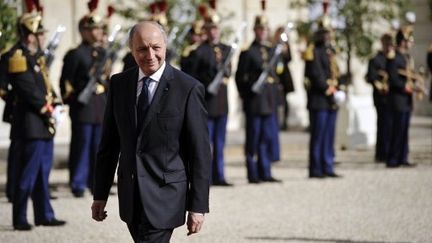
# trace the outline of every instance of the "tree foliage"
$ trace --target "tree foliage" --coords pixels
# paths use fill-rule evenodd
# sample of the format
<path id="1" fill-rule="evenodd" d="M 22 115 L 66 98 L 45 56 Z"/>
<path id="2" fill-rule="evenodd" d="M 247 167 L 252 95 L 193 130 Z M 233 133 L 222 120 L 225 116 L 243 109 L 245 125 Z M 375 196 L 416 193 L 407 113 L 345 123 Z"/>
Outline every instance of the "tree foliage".
<path id="1" fill-rule="evenodd" d="M 1 31 L 0 40 L 0 53 L 2 53 L 8 49 L 16 40 L 17 39 L 16 32 L 16 24 L 17 12 L 16 8 L 13 7 L 12 4 L 7 1 L 3 1 L 1 2 L 0 3 L 0 33 Z"/>

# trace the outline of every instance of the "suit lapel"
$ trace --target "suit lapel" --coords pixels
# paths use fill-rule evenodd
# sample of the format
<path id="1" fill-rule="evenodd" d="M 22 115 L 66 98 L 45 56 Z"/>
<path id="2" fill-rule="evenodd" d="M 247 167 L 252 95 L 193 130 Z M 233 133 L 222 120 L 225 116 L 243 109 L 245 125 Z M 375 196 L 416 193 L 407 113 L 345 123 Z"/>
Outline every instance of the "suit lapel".
<path id="1" fill-rule="evenodd" d="M 156 113 L 159 109 L 159 105 L 160 103 L 165 97 L 169 90 L 169 83 L 170 81 L 173 77 L 172 71 L 172 67 L 171 66 L 167 64 L 165 69 L 162 75 L 155 93 L 151 102 L 150 106 L 144 119 L 141 131 L 139 131 L 141 137 L 143 132 Z"/>
<path id="2" fill-rule="evenodd" d="M 136 126 L 137 128 L 136 121 L 136 98 L 137 88 L 138 72 L 138 68 L 135 68 L 134 71 L 131 71 L 129 77 L 127 78 L 128 82 L 128 87 L 127 92 L 128 92 L 127 96 L 128 100 L 128 113 L 130 121 L 131 126 L 133 129 L 134 134 L 136 134 Z"/>

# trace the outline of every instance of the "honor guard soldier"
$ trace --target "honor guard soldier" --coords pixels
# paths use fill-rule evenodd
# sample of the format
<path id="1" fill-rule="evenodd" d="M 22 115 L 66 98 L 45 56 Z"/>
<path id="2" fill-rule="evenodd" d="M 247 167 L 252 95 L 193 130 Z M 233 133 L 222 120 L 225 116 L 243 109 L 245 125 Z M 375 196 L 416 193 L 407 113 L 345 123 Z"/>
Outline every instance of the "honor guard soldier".
<path id="1" fill-rule="evenodd" d="M 280 128 L 282 130 L 288 130 L 288 126 L 289 106 L 287 99 L 288 93 L 294 92 L 294 87 L 292 78 L 290 70 L 288 65 L 292 58 L 291 53 L 290 46 L 288 42 L 284 42 L 283 47 L 282 53 L 279 57 L 275 67 L 275 71 L 279 81 L 279 87 L 280 99 L 281 97 L 280 103 L 283 107 L 283 113 L 281 119 L 278 119 L 278 121 L 281 121 Z M 284 31 L 284 27 L 279 27 L 275 30 L 273 41 L 275 47 L 281 40 L 281 36 Z"/>
<path id="2" fill-rule="evenodd" d="M 367 74 L 366 77 L 367 82 L 371 84 L 373 88 L 373 99 L 377 115 L 377 127 L 375 153 L 375 162 L 384 163 L 387 158 L 390 142 L 391 120 L 391 116 L 388 95 L 389 91 L 388 76 L 386 69 L 387 60 L 393 58 L 394 58 L 395 53 L 393 41 L 393 37 L 389 34 L 384 34 L 381 38 L 382 49 L 369 61 Z"/>
<path id="3" fill-rule="evenodd" d="M 15 187 L 13 193 L 13 226 L 15 230 L 31 230 L 32 226 L 27 221 L 27 208 L 28 200 L 31 196 L 33 203 L 35 225 L 55 226 L 64 225 L 65 221 L 56 219 L 51 205 L 48 184 L 48 180 L 53 160 L 53 139 L 55 132 L 55 118 L 53 114 L 55 107 L 61 103 L 54 92 L 49 78 L 42 47 L 44 43 L 46 31 L 42 24 L 42 16 L 37 11 L 22 14 L 17 23 L 19 40 L 5 55 L 3 63 L 7 63 L 7 79 L 14 91 L 14 99 L 15 103 L 12 108 L 11 133 L 11 140 L 15 142 L 16 156 L 14 163 L 17 163 Z M 29 11 L 34 10 L 28 6 Z"/>
<path id="4" fill-rule="evenodd" d="M 10 81 L 8 80 L 9 76 L 8 69 L 8 61 L 6 58 L 6 52 L 4 56 L 0 56 L 0 98 L 4 100 L 5 104 L 2 118 L 3 122 L 10 124 L 12 121 L 13 107 L 16 102 L 14 93 L 11 87 Z M 15 185 L 17 166 L 17 162 L 15 161 L 16 155 L 16 150 L 15 141 L 10 136 L 10 143 L 8 151 L 7 162 L 6 192 L 6 196 L 8 200 L 8 202 L 12 202 L 13 196 L 13 192 Z"/>
<path id="5" fill-rule="evenodd" d="M 206 89 L 206 93 L 205 97 L 207 106 L 208 116 L 208 126 L 210 141 L 212 148 L 213 157 L 212 176 L 211 180 L 213 185 L 224 186 L 231 186 L 232 184 L 226 182 L 224 174 L 224 151 L 228 111 L 227 83 L 232 69 L 229 67 L 224 70 L 224 64 L 230 51 L 230 47 L 220 42 L 219 16 L 215 13 L 215 6 L 211 6 L 206 17 L 204 15 L 204 29 L 206 33 L 207 40 L 200 45 L 195 51 L 192 57 L 193 61 L 192 68 L 192 75 L 204 85 Z M 219 82 L 218 86 L 214 92 L 210 91 L 209 86 L 213 82 Z M 220 81 L 215 79 L 219 71 L 223 72 L 223 76 Z"/>
<path id="6" fill-rule="evenodd" d="M 253 88 L 261 74 L 265 69 L 272 54 L 271 47 L 267 44 L 268 32 L 268 23 L 267 19 L 264 15 L 260 15 L 255 18 L 254 29 L 255 39 L 251 45 L 247 50 L 241 52 L 235 77 L 238 90 L 243 103 L 243 107 L 246 117 L 246 129 L 245 150 L 247 170 L 247 175 L 249 183 L 269 182 L 280 182 L 280 180 L 273 178 L 271 171 L 271 163 L 275 158 L 272 146 L 274 146 L 274 131 L 278 129 L 276 116 L 277 102 L 277 89 L 275 81 L 275 76 L 272 72 L 263 80 L 259 91 L 254 91 Z"/>
<path id="7" fill-rule="evenodd" d="M 334 148 L 335 133 L 338 105 L 339 102 L 344 100 L 344 94 L 339 83 L 339 73 L 336 60 L 336 54 L 334 49 L 331 45 L 331 33 L 326 24 L 324 17 L 322 24 L 314 34 L 314 42 L 309 45 L 303 58 L 305 59 L 305 85 L 307 93 L 307 109 L 309 110 L 310 128 L 309 159 L 309 178 L 339 177 L 334 170 L 334 159 L 335 155 Z"/>
<path id="8" fill-rule="evenodd" d="M 101 126 L 103 119 L 103 114 L 106 104 L 106 93 L 107 82 L 109 74 L 105 73 L 102 69 L 106 68 L 105 64 L 102 59 L 106 50 L 102 47 L 103 29 L 103 19 L 94 12 L 97 6 L 97 1 L 90 1 L 88 5 L 90 10 L 90 13 L 81 18 L 78 25 L 79 31 L 82 38 L 82 43 L 77 47 L 69 51 L 65 56 L 60 82 L 60 88 L 64 102 L 69 105 L 69 114 L 71 119 L 72 129 L 69 156 L 69 163 L 70 185 L 72 193 L 76 197 L 82 197 L 87 186 L 92 191 L 93 172 L 92 172 L 99 142 L 101 138 Z"/>
<path id="9" fill-rule="evenodd" d="M 422 91 L 416 85 L 416 79 L 413 72 L 413 61 L 409 52 L 415 42 L 412 35 L 412 29 L 405 26 L 396 33 L 396 53 L 393 59 L 388 60 L 386 69 L 389 76 L 389 95 L 392 117 L 392 126 L 390 140 L 390 147 L 388 156 L 386 162 L 387 167 L 392 168 L 402 166 L 409 167 L 415 165 L 408 161 L 409 147 L 408 141 L 410 120 L 413 107 L 413 93 Z"/>
<path id="10" fill-rule="evenodd" d="M 188 34 L 187 39 L 188 37 L 188 44 L 184 49 L 181 56 L 180 63 L 180 67 L 182 71 L 191 75 L 192 73 L 192 67 L 194 59 L 193 54 L 193 53 L 204 40 L 205 33 L 204 33 L 203 29 L 204 21 L 202 20 L 196 20 L 192 25 L 192 27 Z"/>

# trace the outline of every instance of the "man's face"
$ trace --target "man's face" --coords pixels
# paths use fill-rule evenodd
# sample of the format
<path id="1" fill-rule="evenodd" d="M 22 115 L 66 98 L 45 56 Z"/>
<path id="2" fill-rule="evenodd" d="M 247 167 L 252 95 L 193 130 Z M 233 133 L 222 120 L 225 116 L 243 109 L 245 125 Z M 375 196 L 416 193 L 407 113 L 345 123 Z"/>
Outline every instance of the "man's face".
<path id="1" fill-rule="evenodd" d="M 103 38 L 103 29 L 100 27 L 97 27 L 93 28 L 87 28 L 83 29 L 81 33 L 84 40 L 92 44 L 94 43 L 101 42 L 102 42 Z"/>
<path id="2" fill-rule="evenodd" d="M 163 33 L 161 31 L 157 26 L 150 23 L 142 23 L 137 26 L 136 31 L 133 36 L 131 44 L 131 50 L 135 60 L 140 68 L 147 77 L 152 74 L 158 70 L 164 62 L 166 54 L 166 45 Z"/>
<path id="3" fill-rule="evenodd" d="M 215 43 L 219 42 L 220 34 L 219 28 L 216 26 L 211 26 L 206 28 L 206 31 L 208 39 L 210 42 Z"/>
<path id="4" fill-rule="evenodd" d="M 254 28 L 255 36 L 257 40 L 257 41 L 262 42 L 262 41 L 266 41 L 268 37 L 268 32 L 267 28 L 262 26 L 259 26 Z"/>

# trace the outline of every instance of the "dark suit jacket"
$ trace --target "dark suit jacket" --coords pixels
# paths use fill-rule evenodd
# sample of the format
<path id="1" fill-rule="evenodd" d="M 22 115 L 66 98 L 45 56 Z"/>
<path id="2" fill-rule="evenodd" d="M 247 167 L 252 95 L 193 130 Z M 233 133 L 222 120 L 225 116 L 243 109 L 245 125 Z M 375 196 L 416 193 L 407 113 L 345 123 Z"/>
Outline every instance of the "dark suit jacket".
<path id="1" fill-rule="evenodd" d="M 405 76 L 399 74 L 399 70 L 405 70 L 408 64 L 406 59 L 410 58 L 398 51 L 397 50 L 394 59 L 389 59 L 386 66 L 389 77 L 389 85 L 390 87 L 389 98 L 391 109 L 398 112 L 408 112 L 412 110 L 413 106 L 412 94 L 405 91 L 405 86 L 408 80 Z"/>
<path id="2" fill-rule="evenodd" d="M 228 106 L 227 85 L 223 82 L 219 87 L 218 91 L 216 95 L 207 92 L 208 87 L 218 73 L 219 67 L 226 59 L 230 51 L 230 47 L 224 44 L 220 43 L 215 45 L 211 44 L 208 41 L 201 44 L 192 54 L 193 62 L 192 66 L 191 75 L 203 83 L 206 89 L 206 99 L 208 112 L 210 117 L 215 117 L 229 114 L 228 113 Z M 217 47 L 221 50 L 221 56 L 220 65 L 217 60 L 214 49 Z M 230 77 L 230 70 L 226 70 L 224 77 Z"/>
<path id="3" fill-rule="evenodd" d="M 46 98 L 48 91 L 46 84 L 49 80 L 45 81 L 44 76 L 42 72 L 48 72 L 48 70 L 42 70 L 43 66 L 38 64 L 46 59 L 41 54 L 31 55 L 27 48 L 19 42 L 4 56 L 4 62 L 7 66 L 11 57 L 22 51 L 22 56 L 25 58 L 26 68 L 18 72 L 10 72 L 5 68 L 1 68 L 5 73 L 7 81 L 10 82 L 13 88 L 13 103 L 11 109 L 11 116 L 12 118 L 10 139 L 51 139 L 54 135 L 49 132 L 48 127 L 48 120 L 50 116 L 42 111 L 42 108 L 48 103 Z M 51 94 L 55 101 L 56 94 L 51 90 Z"/>
<path id="4" fill-rule="evenodd" d="M 325 94 L 326 90 L 330 87 L 327 83 L 327 79 L 331 78 L 331 68 L 330 59 L 328 53 L 330 49 L 322 44 L 316 44 L 313 52 L 314 60 L 307 60 L 305 64 L 305 76 L 309 79 L 310 87 L 307 91 L 307 110 L 314 110 L 337 109 L 337 107 L 333 100 L 333 97 Z"/>
<path id="5" fill-rule="evenodd" d="M 107 200 L 118 161 L 118 193 L 121 219 L 127 223 L 132 223 L 134 212 L 134 188 L 138 185 L 143 208 L 149 220 L 154 227 L 162 229 L 174 228 L 184 224 L 186 210 L 194 212 L 204 213 L 209 211 L 208 198 L 211 160 L 207 126 L 207 115 L 204 98 L 204 87 L 197 80 L 167 64 L 148 111 L 142 125 L 141 133 L 136 132 L 136 120 L 135 109 L 138 68 L 133 68 L 121 73 L 112 76 L 109 91 L 103 126 L 102 138 L 95 167 L 94 200 Z"/>
<path id="6" fill-rule="evenodd" d="M 387 59 L 385 54 L 381 51 L 379 52 L 378 52 L 376 56 L 369 60 L 368 69 L 366 77 L 367 82 L 371 84 L 373 88 L 373 95 L 374 105 L 378 107 L 382 107 L 388 105 L 388 95 L 386 94 L 381 93 L 374 84 L 375 81 L 380 81 L 384 78 L 379 74 L 379 70 L 386 71 L 386 67 Z"/>
<path id="7" fill-rule="evenodd" d="M 238 90 L 243 102 L 243 108 L 246 113 L 256 115 L 268 115 L 272 114 L 276 111 L 278 99 L 277 83 L 275 82 L 270 83 L 266 81 L 260 93 L 258 95 L 252 91 L 252 87 L 259 77 L 263 70 L 265 63 L 263 59 L 264 52 L 270 60 L 272 53 L 272 49 L 268 46 L 262 45 L 255 40 L 251 45 L 249 49 L 241 52 L 235 77 Z M 275 79 L 274 75 L 270 75 L 274 79 Z"/>
<path id="8" fill-rule="evenodd" d="M 68 52 L 65 56 L 63 61 L 64 61 L 60 82 L 60 89 L 64 103 L 69 105 L 70 109 L 69 111 L 72 122 L 79 122 L 97 124 L 101 124 L 103 120 L 103 110 L 105 109 L 106 101 L 106 93 L 96 94 L 94 92 L 88 104 L 82 104 L 77 100 L 78 96 L 84 89 L 91 78 L 90 73 L 95 62 L 104 56 L 105 49 L 98 47 L 96 48 L 85 42 L 83 42 L 76 48 Z M 68 91 L 67 86 L 72 85 L 73 90 L 72 92 Z"/>

